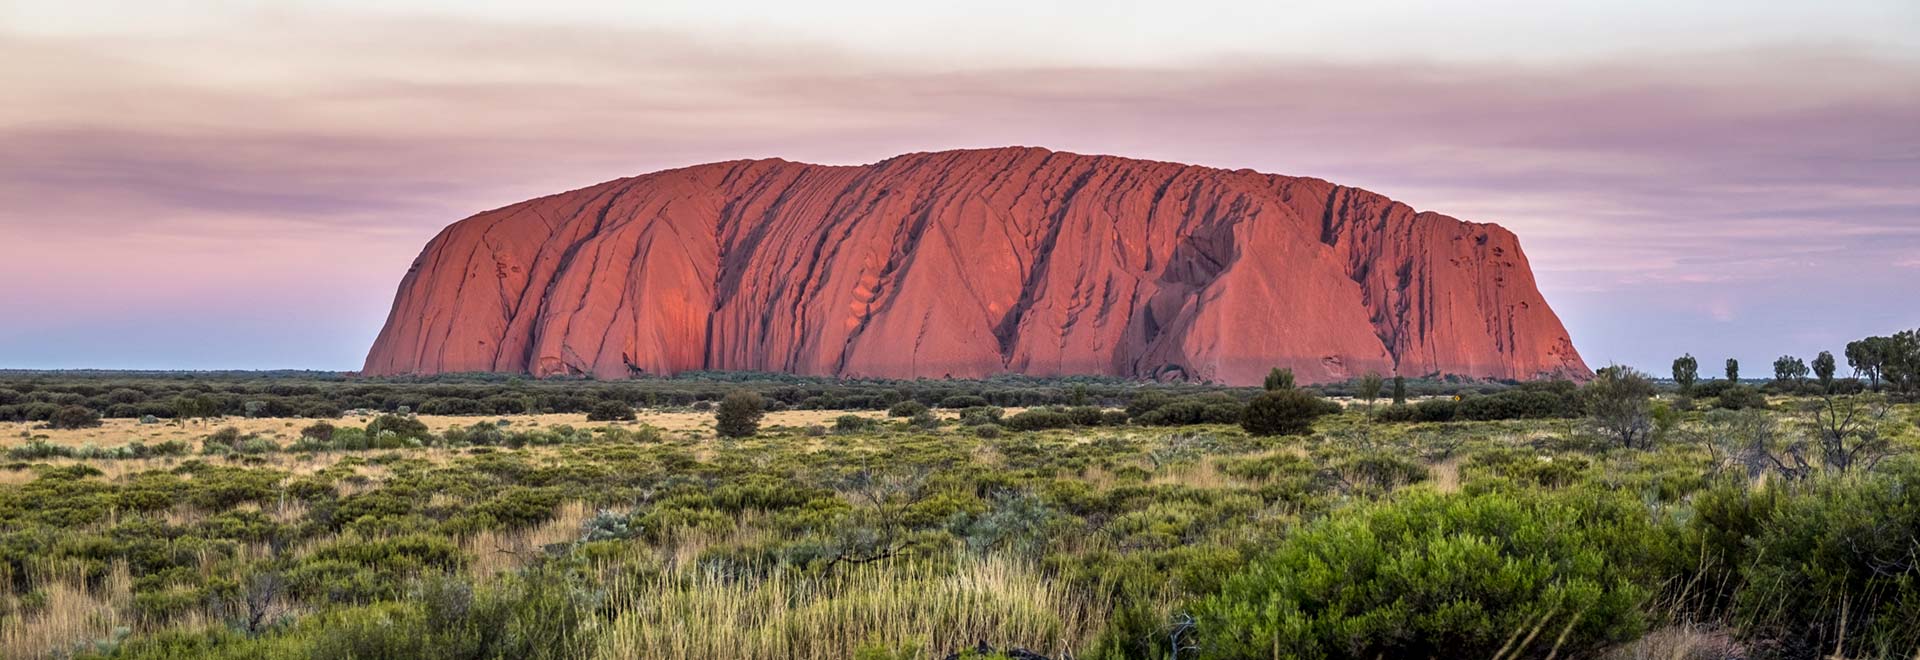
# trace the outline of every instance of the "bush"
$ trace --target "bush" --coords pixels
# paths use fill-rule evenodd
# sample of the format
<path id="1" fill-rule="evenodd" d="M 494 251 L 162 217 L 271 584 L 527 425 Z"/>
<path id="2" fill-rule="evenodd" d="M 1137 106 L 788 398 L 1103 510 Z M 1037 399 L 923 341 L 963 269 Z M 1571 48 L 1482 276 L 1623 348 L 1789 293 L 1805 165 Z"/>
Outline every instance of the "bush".
<path id="1" fill-rule="evenodd" d="M 1375 421 L 1391 423 L 1415 421 L 1416 413 L 1414 407 L 1406 404 L 1393 404 L 1379 409 L 1374 415 Z"/>
<path id="2" fill-rule="evenodd" d="M 765 401 L 759 394 L 744 390 L 737 390 L 727 395 L 715 410 L 716 430 L 721 437 L 733 438 L 750 437 L 757 433 L 760 421 L 764 414 Z"/>
<path id="3" fill-rule="evenodd" d="M 1558 644 L 1563 655 L 1583 656 L 1613 642 L 1634 638 L 1645 624 L 1639 606 L 1650 591 L 1625 568 L 1659 535 L 1636 500 L 1591 492 L 1568 496 L 1537 494 L 1442 495 L 1416 490 L 1405 499 L 1312 523 L 1246 570 L 1228 578 L 1220 593 L 1201 602 L 1195 610 L 1201 643 L 1211 658 L 1265 658 L 1277 647 L 1296 657 L 1353 658 L 1396 657 L 1490 657 L 1506 646 L 1516 658 L 1539 656 Z M 1529 629 L 1547 632 L 1527 637 Z"/>
<path id="4" fill-rule="evenodd" d="M 835 418 L 833 430 L 839 433 L 851 433 L 869 430 L 878 424 L 876 420 L 859 415 L 851 414 L 846 414 Z"/>
<path id="5" fill-rule="evenodd" d="M 962 409 L 988 406 L 989 402 L 983 397 L 975 395 L 956 395 L 944 398 L 939 403 L 939 408 L 950 409 Z"/>
<path id="6" fill-rule="evenodd" d="M 1068 428 L 1074 425 L 1072 417 L 1065 413 L 1057 410 L 1042 408 L 1035 408 L 1023 411 L 1005 419 L 1003 424 L 1011 429 L 1018 431 L 1036 431 L 1049 429 Z"/>
<path id="7" fill-rule="evenodd" d="M 1722 389 L 1716 400 L 1715 407 L 1730 410 L 1757 409 L 1766 409 L 1768 404 L 1764 395 L 1760 391 L 1746 385 L 1733 385 Z"/>
<path id="8" fill-rule="evenodd" d="M 1457 415 L 1458 402 L 1453 399 L 1429 399 L 1413 404 L 1414 421 L 1432 423 L 1453 421 Z"/>
<path id="9" fill-rule="evenodd" d="M 587 415 L 587 420 L 597 422 L 634 421 L 637 417 L 634 408 L 623 401 L 611 400 L 603 400 L 593 406 Z"/>
<path id="10" fill-rule="evenodd" d="M 1249 434 L 1257 436 L 1293 435 L 1311 434 L 1314 420 L 1330 412 L 1325 401 L 1307 391 L 1295 388 L 1284 388 L 1265 391 L 1248 403 L 1243 413 L 1241 425 Z"/>
<path id="11" fill-rule="evenodd" d="M 1456 409 L 1456 418 L 1466 420 L 1483 421 L 1524 419 L 1570 418 L 1579 416 L 1584 408 L 1571 387 L 1564 391 L 1557 391 L 1542 387 L 1522 387 L 1488 395 L 1467 397 L 1458 402 Z"/>
<path id="12" fill-rule="evenodd" d="M 1004 415 L 1004 410 L 1000 408 L 991 406 L 980 406 L 965 409 L 960 413 L 959 423 L 964 426 L 977 426 L 985 424 L 999 424 Z"/>
<path id="13" fill-rule="evenodd" d="M 1747 509 L 1748 516 L 1731 518 L 1740 524 L 1721 525 L 1723 547 L 1738 540 L 1744 582 L 1735 599 L 1736 614 L 1746 637 L 1766 642 L 1775 654 L 1787 657 L 1902 657 L 1920 646 L 1920 626 L 1913 625 L 1913 614 L 1920 611 L 1920 561 L 1914 554 L 1920 540 L 1920 474 L 1910 470 L 1894 475 L 1822 479 L 1775 502 Z M 1844 639 L 1844 652 L 1834 651 Z"/>
<path id="14" fill-rule="evenodd" d="M 56 429 L 73 429 L 97 427 L 101 425 L 100 415 L 92 410 L 83 406 L 71 405 L 58 408 L 47 420 L 49 427 Z"/>
<path id="15" fill-rule="evenodd" d="M 1601 434 L 1620 443 L 1625 448 L 1649 448 L 1653 439 L 1654 421 L 1650 402 L 1655 390 L 1648 376 L 1628 367 L 1615 365 L 1600 369 L 1595 378 L 1581 390 L 1582 398 L 1594 426 Z"/>
<path id="16" fill-rule="evenodd" d="M 916 415 L 929 410 L 926 405 L 914 400 L 906 400 L 895 404 L 888 409 L 887 414 L 889 417 L 900 418 L 910 418 Z"/>
<path id="17" fill-rule="evenodd" d="M 369 423 L 366 429 L 366 435 L 371 438 L 377 438 L 386 432 L 391 432 L 394 437 L 403 440 L 414 440 L 425 441 L 432 438 L 428 428 L 424 423 L 413 417 L 394 414 L 385 414 L 377 417 Z"/>
<path id="18" fill-rule="evenodd" d="M 336 431 L 335 425 L 322 421 L 310 425 L 302 429 L 300 435 L 302 439 L 309 440 L 320 443 L 327 443 L 331 441 Z"/>
<path id="19" fill-rule="evenodd" d="M 1092 427 L 1102 425 L 1104 421 L 1103 411 L 1097 407 L 1087 406 L 1070 407 L 1066 412 L 1075 425 Z"/>
<path id="20" fill-rule="evenodd" d="M 1135 415 L 1133 406 L 1128 407 L 1128 413 L 1134 423 L 1150 426 L 1173 426 L 1203 424 L 1239 424 L 1244 407 L 1238 400 L 1223 394 L 1182 398 L 1164 403 Z"/>

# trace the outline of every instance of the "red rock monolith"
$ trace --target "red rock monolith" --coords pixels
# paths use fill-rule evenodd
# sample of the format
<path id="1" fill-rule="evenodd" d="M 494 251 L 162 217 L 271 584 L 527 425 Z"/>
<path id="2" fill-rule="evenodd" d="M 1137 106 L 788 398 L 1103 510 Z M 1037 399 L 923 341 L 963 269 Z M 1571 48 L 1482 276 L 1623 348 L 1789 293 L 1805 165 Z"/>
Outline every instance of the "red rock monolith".
<path id="1" fill-rule="evenodd" d="M 764 371 L 847 377 L 924 378 L 1087 374 L 1254 385 L 1273 367 L 1291 367 L 1303 383 L 1339 381 L 1369 372 L 1513 379 L 1591 375 L 1541 294 L 1515 236 L 1503 228 L 1420 211 L 1373 193 L 1320 180 L 1031 148 L 914 153 L 863 166 L 821 166 L 774 159 L 715 163 L 622 179 L 482 213 L 451 225 L 430 241 L 402 280 L 389 318 L 368 355 L 367 375 L 503 372 L 619 378 L 700 370 Z"/>

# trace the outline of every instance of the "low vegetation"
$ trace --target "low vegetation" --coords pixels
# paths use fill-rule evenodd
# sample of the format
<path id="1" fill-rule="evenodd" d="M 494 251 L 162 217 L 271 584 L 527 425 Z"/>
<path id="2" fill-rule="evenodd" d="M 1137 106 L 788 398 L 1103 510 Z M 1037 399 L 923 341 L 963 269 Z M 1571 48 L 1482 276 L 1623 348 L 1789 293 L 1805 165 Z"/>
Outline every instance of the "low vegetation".
<path id="1" fill-rule="evenodd" d="M 714 431 L 666 431 L 633 420 L 635 400 L 596 399 L 574 423 L 531 425 L 483 416 L 437 431 L 417 419 L 418 403 L 366 405 L 364 415 L 288 421 L 285 434 L 249 431 L 215 420 L 196 441 L 81 448 L 33 436 L 10 441 L 0 473 L 0 655 L 9 658 L 638 658 L 767 659 L 1009 657 L 1182 660 L 1198 658 L 1601 657 L 1910 658 L 1920 651 L 1920 498 L 1920 409 L 1882 372 L 1880 384 L 1828 377 L 1818 357 L 1801 383 L 1792 367 L 1779 384 L 1657 383 L 1632 370 L 1606 369 L 1591 383 L 1530 383 L 1374 402 L 1407 385 L 1370 377 L 1341 388 L 1303 388 L 1278 371 L 1264 388 L 1169 388 L 1032 380 L 1030 390 L 961 382 L 897 386 L 865 408 L 802 427 L 770 423 L 765 413 L 793 403 L 783 384 L 744 380 L 726 391 L 674 397 L 678 406 L 709 400 Z M 90 378 L 40 375 L 14 382 L 12 404 L 91 407 Z M 503 385 L 563 397 L 568 388 L 539 383 Z M 273 385 L 200 379 L 211 391 Z M 814 395 L 839 400 L 867 395 L 859 385 Z M 619 385 L 579 383 L 596 397 Z"/>

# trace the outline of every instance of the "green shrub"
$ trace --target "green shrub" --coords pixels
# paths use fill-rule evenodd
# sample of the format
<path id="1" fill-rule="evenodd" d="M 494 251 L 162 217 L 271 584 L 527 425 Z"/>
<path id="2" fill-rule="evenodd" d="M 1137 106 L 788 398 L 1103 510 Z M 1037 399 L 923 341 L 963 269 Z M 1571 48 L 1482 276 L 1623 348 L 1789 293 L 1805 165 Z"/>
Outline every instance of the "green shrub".
<path id="1" fill-rule="evenodd" d="M 59 407 L 47 420 L 48 424 L 53 429 L 73 429 L 97 427 L 101 425 L 100 415 L 92 410 L 83 406 L 73 405 Z"/>
<path id="2" fill-rule="evenodd" d="M 1920 531 L 1920 473 L 1910 470 L 1896 474 L 1818 479 L 1776 502 L 1765 500 L 1747 510 L 1734 509 L 1711 529 L 1724 535 L 1714 546 L 1740 564 L 1744 581 L 1735 598 L 1736 618 L 1745 637 L 1762 642 L 1770 653 L 1786 657 L 1904 657 L 1920 647 L 1920 626 L 1913 625 L 1920 608 Z M 1749 534 L 1741 545 L 1733 541 Z"/>
<path id="3" fill-rule="evenodd" d="M 738 390 L 727 395 L 715 410 L 716 430 L 721 437 L 735 438 L 750 437 L 757 433 L 760 421 L 764 414 L 765 402 L 759 394 L 744 390 Z"/>
<path id="4" fill-rule="evenodd" d="M 1431 423 L 1454 421 L 1459 405 L 1455 400 L 1441 398 L 1424 400 L 1412 405 L 1413 421 Z"/>
<path id="5" fill-rule="evenodd" d="M 1023 411 L 1007 418 L 1003 422 L 1006 427 L 1019 431 L 1036 431 L 1050 429 L 1069 428 L 1074 425 L 1073 418 L 1066 413 L 1056 410 L 1041 408 L 1035 408 Z"/>
<path id="6" fill-rule="evenodd" d="M 833 430 L 839 433 L 853 433 L 868 430 L 878 425 L 878 421 L 864 416 L 853 414 L 845 414 L 835 418 Z"/>
<path id="7" fill-rule="evenodd" d="M 300 433 L 300 438 L 321 443 L 331 443 L 336 430 L 335 426 L 328 422 L 320 421 L 303 428 Z"/>
<path id="8" fill-rule="evenodd" d="M 366 435 L 377 442 L 383 433 L 391 432 L 393 437 L 403 440 L 415 440 L 424 441 L 432 439 L 426 424 L 410 416 L 394 414 L 385 414 L 377 417 L 369 423 L 365 430 Z M 392 447 L 377 447 L 380 448 L 396 448 L 406 445 L 400 444 Z"/>
<path id="9" fill-rule="evenodd" d="M 989 402 L 983 397 L 975 395 L 954 395 L 942 399 L 939 403 L 939 408 L 952 409 L 963 409 L 988 406 Z"/>
<path id="10" fill-rule="evenodd" d="M 1737 384 L 1723 388 L 1716 399 L 1715 407 L 1730 410 L 1757 409 L 1764 409 L 1768 407 L 1765 395 L 1755 388 Z"/>
<path id="11" fill-rule="evenodd" d="M 634 421 L 637 417 L 634 408 L 625 402 L 614 400 L 603 400 L 593 406 L 587 415 L 587 420 L 598 422 L 625 421 Z"/>
<path id="12" fill-rule="evenodd" d="M 998 407 L 988 406 L 969 407 L 962 411 L 959 418 L 959 423 L 964 426 L 977 426 L 985 424 L 998 424 L 1004 416 L 1004 410 Z"/>
<path id="13" fill-rule="evenodd" d="M 927 411 L 928 407 L 924 404 L 914 400 L 906 400 L 895 404 L 887 410 L 888 417 L 903 418 L 910 418 L 913 416 Z"/>
<path id="14" fill-rule="evenodd" d="M 1137 414 L 1129 407 L 1128 412 L 1133 422 L 1141 425 L 1162 426 L 1205 424 L 1239 424 L 1244 405 L 1226 394 L 1190 397 L 1171 401 Z"/>
<path id="15" fill-rule="evenodd" d="M 1075 425 L 1091 427 L 1103 425 L 1104 421 L 1103 411 L 1097 407 L 1089 406 L 1077 406 L 1067 409 L 1066 413 Z"/>
<path id="16" fill-rule="evenodd" d="M 1379 408 L 1373 417 L 1376 421 L 1388 423 L 1411 422 L 1415 420 L 1416 416 L 1415 410 L 1412 406 L 1404 404 L 1394 404 Z"/>
<path id="17" fill-rule="evenodd" d="M 1637 635 L 1645 624 L 1639 606 L 1650 592 L 1628 568 L 1659 535 L 1636 500 L 1596 493 L 1561 496 L 1541 494 L 1442 495 L 1414 490 L 1403 499 L 1317 521 L 1286 540 L 1244 572 L 1229 578 L 1219 594 L 1201 601 L 1195 610 L 1204 658 L 1267 658 L 1275 647 L 1302 658 L 1488 657 L 1534 630 L 1543 631 L 1511 651 L 1520 658 L 1546 654 L 1547 648 L 1560 644 L 1562 655 L 1579 656 Z"/>
<path id="18" fill-rule="evenodd" d="M 1257 436 L 1293 435 L 1311 434 L 1314 420 L 1329 413 L 1329 409 L 1322 399 L 1305 390 L 1288 387 L 1263 392 L 1248 403 L 1241 419 L 1241 425 L 1249 434 Z"/>

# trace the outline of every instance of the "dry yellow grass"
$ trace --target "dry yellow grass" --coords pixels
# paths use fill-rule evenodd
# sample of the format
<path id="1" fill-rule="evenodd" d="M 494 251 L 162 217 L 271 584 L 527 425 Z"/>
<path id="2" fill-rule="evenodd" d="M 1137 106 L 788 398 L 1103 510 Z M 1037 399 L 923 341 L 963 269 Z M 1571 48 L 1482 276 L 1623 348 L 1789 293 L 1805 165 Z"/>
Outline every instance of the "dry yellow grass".
<path id="1" fill-rule="evenodd" d="M 1437 490 L 1442 493 L 1455 493 L 1460 491 L 1460 468 L 1465 459 L 1461 457 L 1455 456 L 1429 466 L 1430 479 L 1429 483 Z"/>
<path id="2" fill-rule="evenodd" d="M 595 509 L 584 502 L 569 502 L 558 507 L 553 518 L 541 525 L 526 530 L 504 531 L 487 530 L 462 539 L 461 546 L 473 559 L 468 568 L 468 574 L 476 580 L 490 580 L 502 574 L 523 568 L 540 556 L 546 546 L 579 539 L 584 523 L 596 513 Z"/>
<path id="3" fill-rule="evenodd" d="M 87 590 L 83 576 L 75 574 L 41 576 L 33 581 L 38 604 L 27 608 L 22 597 L 11 594 L 4 594 L 9 610 L 25 612 L 24 616 L 0 626 L 0 658 L 28 658 L 63 655 L 85 640 L 106 638 L 131 624 L 123 613 L 130 609 L 132 600 L 132 582 L 127 563 L 123 560 L 114 563 L 99 589 Z"/>
<path id="4" fill-rule="evenodd" d="M 1721 660 L 1747 656 L 1725 631 L 1705 628 L 1689 625 L 1679 625 L 1654 630 L 1637 640 L 1614 649 L 1604 655 L 1605 660 Z"/>
<path id="5" fill-rule="evenodd" d="M 1053 582 L 1030 565 L 1008 559 L 967 557 L 952 565 L 910 562 L 849 567 L 822 578 L 796 578 L 779 571 L 769 578 L 742 580 L 727 576 L 679 571 L 669 574 L 663 582 L 638 585 L 616 580 L 611 591 L 624 613 L 609 625 L 596 656 L 611 659 L 689 660 L 839 660 L 851 657 L 863 646 L 909 647 L 933 657 L 988 639 L 1054 656 L 1085 646 L 1099 630 L 1098 615 L 1106 604 L 1091 602 Z"/>

